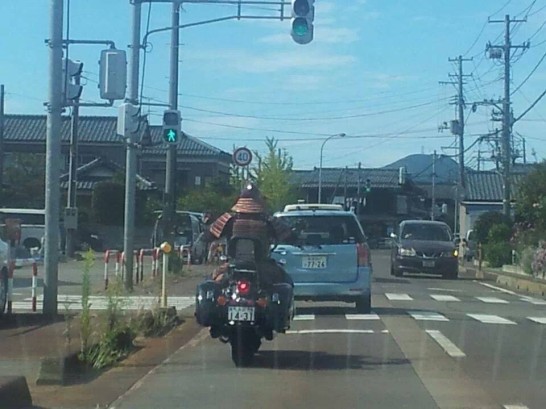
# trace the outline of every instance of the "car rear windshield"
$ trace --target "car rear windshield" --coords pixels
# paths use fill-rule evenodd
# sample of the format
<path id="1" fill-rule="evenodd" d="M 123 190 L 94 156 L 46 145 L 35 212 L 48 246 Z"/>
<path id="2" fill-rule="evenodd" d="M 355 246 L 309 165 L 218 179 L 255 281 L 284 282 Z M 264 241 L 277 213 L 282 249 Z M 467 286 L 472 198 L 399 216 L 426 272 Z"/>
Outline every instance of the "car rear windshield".
<path id="1" fill-rule="evenodd" d="M 401 239 L 412 240 L 435 241 L 451 241 L 451 235 L 448 227 L 446 226 L 429 224 L 415 224 L 407 224 L 403 226 L 401 234 Z"/>
<path id="2" fill-rule="evenodd" d="M 332 216 L 310 215 L 308 216 L 279 216 L 285 223 L 289 225 L 293 233 L 291 237 L 281 244 L 310 245 L 334 245 L 341 244 L 360 243 L 365 241 L 364 235 L 360 226 L 354 217 L 348 216 Z"/>

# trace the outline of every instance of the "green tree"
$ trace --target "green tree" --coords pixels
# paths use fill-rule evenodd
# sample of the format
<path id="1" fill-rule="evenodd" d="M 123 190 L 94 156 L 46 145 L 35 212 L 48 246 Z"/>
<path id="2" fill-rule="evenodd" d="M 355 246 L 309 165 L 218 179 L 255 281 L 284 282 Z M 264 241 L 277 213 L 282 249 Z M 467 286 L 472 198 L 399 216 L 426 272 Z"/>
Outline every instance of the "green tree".
<path id="1" fill-rule="evenodd" d="M 251 169 L 251 175 L 257 184 L 267 201 L 270 211 L 276 211 L 281 210 L 284 205 L 295 200 L 295 193 L 290 183 L 290 177 L 293 166 L 293 159 L 285 149 L 278 147 L 278 140 L 268 137 L 266 140 L 267 153 L 263 154 L 255 151 L 256 162 Z"/>
<path id="2" fill-rule="evenodd" d="M 45 155 L 41 154 L 27 153 L 14 153 L 10 157 L 5 166 L 4 173 L 4 186 L 1 196 L 2 205 L 8 207 L 14 207 L 43 208 L 45 204 Z"/>
<path id="3" fill-rule="evenodd" d="M 217 217 L 231 208 L 235 201 L 239 190 L 234 186 L 222 179 L 216 179 L 207 183 L 205 186 L 191 189 L 178 200 L 177 208 L 183 210 L 201 212 L 210 212 L 213 217 Z"/>
<path id="4" fill-rule="evenodd" d="M 499 212 L 491 211 L 482 214 L 476 221 L 474 228 L 476 235 L 477 241 L 483 243 L 487 243 L 489 238 L 489 234 L 493 226 L 505 224 L 510 230 L 512 226 L 510 220 L 501 213 Z"/>
<path id="5" fill-rule="evenodd" d="M 528 174 L 520 183 L 516 199 L 516 221 L 528 224 L 540 231 L 546 231 L 546 161 L 538 165 L 535 170 Z"/>

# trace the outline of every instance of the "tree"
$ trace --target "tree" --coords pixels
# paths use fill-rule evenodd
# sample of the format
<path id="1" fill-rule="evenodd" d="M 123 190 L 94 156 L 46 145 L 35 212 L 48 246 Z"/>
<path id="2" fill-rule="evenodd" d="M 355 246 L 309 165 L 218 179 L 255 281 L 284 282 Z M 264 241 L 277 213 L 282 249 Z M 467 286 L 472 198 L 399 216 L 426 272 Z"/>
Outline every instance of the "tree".
<path id="1" fill-rule="evenodd" d="M 293 166 L 293 159 L 284 148 L 278 148 L 278 140 L 268 137 L 266 140 L 267 153 L 263 155 L 255 151 L 256 163 L 251 170 L 251 175 L 267 201 L 270 211 L 276 211 L 281 210 L 284 205 L 295 200 L 295 195 L 292 187 L 290 183 L 290 176 Z"/>
<path id="2" fill-rule="evenodd" d="M 546 230 L 546 162 L 543 162 L 537 166 L 535 170 L 528 174 L 521 182 L 518 190 L 516 206 L 516 221 L 526 223 L 542 232 Z"/>
<path id="3" fill-rule="evenodd" d="M 207 183 L 206 186 L 191 189 L 179 199 L 177 208 L 183 210 L 201 212 L 210 212 L 214 218 L 219 216 L 230 209 L 234 203 L 238 193 L 238 189 L 234 186 L 220 179 L 216 179 Z"/>
<path id="4" fill-rule="evenodd" d="M 45 157 L 43 154 L 25 153 L 13 153 L 7 162 L 4 171 L 4 183 L 5 187 L 2 188 L 1 201 L 3 206 L 12 207 L 41 208 L 45 207 Z"/>
<path id="5" fill-rule="evenodd" d="M 489 234 L 493 226 L 500 225 L 506 225 L 510 230 L 512 226 L 510 220 L 500 212 L 491 211 L 481 214 L 477 220 L 474 226 L 477 241 L 481 243 L 487 243 L 489 238 L 490 238 Z"/>

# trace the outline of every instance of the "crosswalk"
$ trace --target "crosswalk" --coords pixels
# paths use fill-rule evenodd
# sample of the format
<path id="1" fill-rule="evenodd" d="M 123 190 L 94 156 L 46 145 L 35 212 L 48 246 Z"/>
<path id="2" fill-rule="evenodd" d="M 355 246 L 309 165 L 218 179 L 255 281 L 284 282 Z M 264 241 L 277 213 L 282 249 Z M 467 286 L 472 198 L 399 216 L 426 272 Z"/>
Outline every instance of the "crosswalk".
<path id="1" fill-rule="evenodd" d="M 160 306 L 160 301 L 159 297 L 147 296 L 125 296 L 114 299 L 120 309 L 126 310 L 137 311 L 143 309 L 150 309 Z M 82 297 L 78 295 L 58 295 L 58 309 L 60 313 L 65 310 L 78 311 L 82 310 Z M 167 299 L 167 305 L 176 307 L 178 311 L 192 306 L 195 301 L 195 297 L 176 297 L 174 296 Z M 90 310 L 105 310 L 109 308 L 110 298 L 105 296 L 89 296 Z M 12 305 L 13 310 L 18 311 L 28 311 L 32 309 L 32 299 L 28 298 L 21 301 L 15 301 Z M 43 302 L 43 296 L 37 297 L 37 308 L 40 312 Z"/>
<path id="2" fill-rule="evenodd" d="M 390 301 L 424 301 L 431 300 L 448 303 L 461 302 L 478 302 L 486 304 L 510 304 L 516 302 L 528 303 L 534 305 L 546 305 L 546 300 L 527 296 L 519 295 L 515 293 L 510 295 L 509 299 L 492 296 L 476 296 L 462 295 L 438 294 L 434 293 L 430 294 L 386 293 L 383 296 Z"/>

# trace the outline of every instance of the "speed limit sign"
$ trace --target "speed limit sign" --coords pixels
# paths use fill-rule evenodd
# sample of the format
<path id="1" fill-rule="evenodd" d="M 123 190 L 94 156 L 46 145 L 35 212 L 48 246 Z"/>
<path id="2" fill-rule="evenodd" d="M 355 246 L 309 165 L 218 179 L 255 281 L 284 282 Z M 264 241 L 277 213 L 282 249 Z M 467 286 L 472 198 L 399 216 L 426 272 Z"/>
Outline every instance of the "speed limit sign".
<path id="1" fill-rule="evenodd" d="M 252 154 L 250 150 L 248 148 L 244 147 L 240 147 L 235 150 L 233 154 L 233 160 L 235 164 L 241 167 L 243 167 L 247 166 L 251 163 L 252 159 Z"/>

